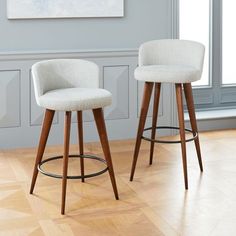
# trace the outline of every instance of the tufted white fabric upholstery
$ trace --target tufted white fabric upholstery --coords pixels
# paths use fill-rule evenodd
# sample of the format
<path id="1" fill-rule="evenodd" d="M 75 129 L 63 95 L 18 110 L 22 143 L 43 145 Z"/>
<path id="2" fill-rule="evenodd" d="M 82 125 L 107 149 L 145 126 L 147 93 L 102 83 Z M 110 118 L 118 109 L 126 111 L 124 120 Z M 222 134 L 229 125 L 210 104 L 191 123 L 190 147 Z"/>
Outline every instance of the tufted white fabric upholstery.
<path id="1" fill-rule="evenodd" d="M 139 50 L 139 67 L 135 71 L 135 78 L 138 80 L 153 82 L 161 82 L 184 83 L 190 83 L 199 80 L 201 77 L 203 65 L 204 57 L 204 53 L 205 49 L 203 45 L 197 42 L 189 41 L 185 40 L 169 39 L 164 40 L 160 40 L 150 41 L 142 44 Z"/>
<path id="2" fill-rule="evenodd" d="M 112 97 L 111 93 L 103 89 L 99 89 L 99 71 L 98 66 L 94 63 L 89 61 L 77 59 L 57 59 L 53 60 L 43 61 L 37 63 L 32 66 L 32 74 L 34 85 L 35 95 L 37 104 L 42 107 L 53 110 L 70 111 L 88 110 L 89 109 L 101 108 L 111 104 Z"/>

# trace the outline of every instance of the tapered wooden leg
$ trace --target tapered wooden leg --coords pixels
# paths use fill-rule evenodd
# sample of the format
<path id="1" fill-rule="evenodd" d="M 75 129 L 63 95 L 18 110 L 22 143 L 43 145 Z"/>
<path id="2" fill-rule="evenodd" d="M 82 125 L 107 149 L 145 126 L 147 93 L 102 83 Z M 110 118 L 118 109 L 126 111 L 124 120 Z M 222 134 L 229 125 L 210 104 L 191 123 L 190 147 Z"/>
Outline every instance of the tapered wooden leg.
<path id="1" fill-rule="evenodd" d="M 183 104 L 182 93 L 182 84 L 176 84 L 176 96 L 178 112 L 179 125 L 180 129 L 181 144 L 182 154 L 183 167 L 185 184 L 185 189 L 188 189 L 188 181 L 187 166 L 186 149 L 186 144 L 185 131 L 184 114 Z"/>
<path id="2" fill-rule="evenodd" d="M 194 135 L 197 133 L 198 133 L 198 131 L 196 119 L 194 104 L 192 92 L 192 88 L 191 83 L 186 83 L 188 84 L 184 84 L 184 89 L 186 100 L 187 105 L 189 113 L 190 121 L 191 125 Z M 200 146 L 199 137 L 198 137 L 194 140 L 197 153 L 200 170 L 203 171 L 203 166 L 202 162 Z"/>
<path id="3" fill-rule="evenodd" d="M 156 127 L 158 115 L 159 102 L 160 98 L 161 87 L 161 83 L 155 83 L 155 87 L 154 100 L 153 109 L 152 124 L 152 128 L 151 139 L 155 139 L 156 133 Z M 150 149 L 150 159 L 149 164 L 152 165 L 153 159 L 154 146 L 155 142 L 151 142 Z"/>
<path id="4" fill-rule="evenodd" d="M 140 148 L 141 142 L 142 137 L 145 124 L 148 110 L 151 96 L 153 88 L 153 83 L 151 82 L 145 82 L 144 91 L 140 116 L 139 123 L 136 140 L 135 148 L 134 153 L 132 166 L 131 170 L 130 181 L 134 180 L 133 179 L 134 174 L 138 157 L 139 152 Z"/>
<path id="5" fill-rule="evenodd" d="M 61 214 L 63 214 L 64 216 L 65 210 L 66 190 L 67 184 L 67 175 L 68 167 L 69 149 L 70 136 L 71 120 L 71 112 L 69 111 L 68 110 L 65 114 L 65 119 L 64 136 L 64 147 L 63 164 L 63 169 L 62 186 L 62 197 L 61 210 Z"/>
<path id="6" fill-rule="evenodd" d="M 101 143 L 105 158 L 105 159 L 107 163 L 109 173 L 115 197 L 117 200 L 119 199 L 114 172 L 113 167 L 110 151 L 110 149 L 107 135 L 103 112 L 102 108 L 97 108 L 99 109 L 93 109 L 93 112 L 97 128 Z"/>
<path id="7" fill-rule="evenodd" d="M 34 188 L 38 174 L 38 165 L 42 160 L 42 159 L 47 141 L 51 126 L 55 112 L 56 111 L 46 109 L 43 123 L 41 131 L 40 141 L 39 142 L 37 154 L 34 169 L 31 183 L 30 194 L 34 193 L 33 192 Z"/>
<path id="8" fill-rule="evenodd" d="M 79 151 L 80 155 L 84 155 L 83 140 L 83 124 L 82 111 L 78 111 L 77 114 L 78 130 L 79 147 Z M 84 158 L 82 157 L 80 157 L 81 174 L 82 178 L 81 179 L 83 183 L 84 181 Z"/>

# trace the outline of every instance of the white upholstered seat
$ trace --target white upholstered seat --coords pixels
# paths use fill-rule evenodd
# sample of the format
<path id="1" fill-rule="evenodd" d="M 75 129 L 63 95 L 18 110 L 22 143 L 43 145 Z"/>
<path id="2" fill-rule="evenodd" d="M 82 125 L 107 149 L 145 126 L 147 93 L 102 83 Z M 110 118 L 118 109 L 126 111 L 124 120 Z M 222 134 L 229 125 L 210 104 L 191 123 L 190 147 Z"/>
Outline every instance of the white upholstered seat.
<path id="1" fill-rule="evenodd" d="M 137 80 L 153 82 L 159 82 L 164 83 L 162 82 L 181 83 L 190 83 L 199 80 L 201 76 L 201 71 L 197 70 L 193 67 L 192 66 L 172 65 L 152 65 L 150 66 L 144 66 L 138 67 L 135 71 L 135 77 Z"/>
<path id="2" fill-rule="evenodd" d="M 64 111 L 79 111 L 100 108 L 102 108 L 111 104 L 112 98 L 111 93 L 106 90 L 99 88 L 99 73 L 98 66 L 94 63 L 89 61 L 77 59 L 54 59 L 56 60 L 51 60 L 39 62 L 33 65 L 32 70 L 36 100 L 38 105 L 46 109 Z"/>
<path id="3" fill-rule="evenodd" d="M 112 96 L 110 92 L 99 88 L 99 67 L 94 63 L 89 61 L 77 59 L 54 59 L 35 63 L 32 67 L 32 76 L 34 84 L 35 96 L 37 104 L 45 109 L 45 114 L 42 126 L 41 134 L 38 147 L 30 189 L 30 194 L 33 193 L 37 177 L 39 171 L 48 176 L 62 179 L 62 191 L 61 214 L 65 214 L 66 190 L 67 186 L 69 157 L 80 157 L 80 165 L 81 175 L 69 177 L 75 179 L 81 179 L 83 183 L 86 178 L 94 177 L 103 173 L 107 170 L 109 173 L 115 197 L 117 200 L 119 199 L 109 146 L 105 123 L 103 108 L 111 104 Z M 64 151 L 63 156 L 59 156 L 42 160 L 48 137 L 52 124 L 55 111 L 65 111 L 64 140 Z M 103 159 L 89 155 L 84 155 L 83 138 L 83 110 L 92 110 L 100 139 L 105 158 Z M 79 146 L 79 155 L 70 155 L 69 151 L 71 127 L 71 119 L 73 110 L 77 112 L 77 122 Z M 63 168 L 62 175 L 57 175 L 44 171 L 40 168 L 44 163 L 56 160 L 62 158 Z M 87 174 L 84 169 L 84 159 L 94 159 L 108 166 L 103 171 Z"/>
<path id="4" fill-rule="evenodd" d="M 106 90 L 102 89 L 91 88 L 68 88 L 66 89 L 59 89 L 50 91 L 39 97 L 38 102 L 40 106 L 45 108 L 47 109 L 65 111 L 79 111 L 99 108 L 107 106 L 111 104 L 111 93 Z"/>
<path id="5" fill-rule="evenodd" d="M 186 142 L 194 140 L 197 153 L 200 170 L 203 171 L 203 167 L 202 163 L 200 145 L 198 134 L 192 90 L 191 82 L 198 81 L 201 77 L 203 66 L 205 47 L 200 43 L 186 40 L 169 39 L 150 41 L 142 44 L 139 50 L 139 66 L 135 71 L 135 77 L 137 80 L 144 81 L 144 92 L 136 140 L 130 179 L 132 182 L 134 175 L 142 139 L 144 139 L 151 142 L 149 163 L 152 164 L 153 160 L 154 146 L 155 142 L 161 142 L 156 139 L 156 129 L 166 128 L 175 129 L 177 127 L 157 126 L 158 113 L 162 83 L 167 82 L 175 84 L 177 108 L 178 112 L 179 127 L 180 135 L 180 139 L 182 154 L 185 189 L 188 190 L 187 158 L 186 155 Z M 190 121 L 194 138 L 187 140 L 185 134 L 184 108 L 182 92 L 185 92 L 186 103 L 189 113 Z M 145 129 L 145 124 L 146 120 L 153 88 L 155 87 L 153 102 L 153 107 L 152 126 Z M 143 132 L 151 129 L 151 137 L 144 137 Z M 167 142 L 170 143 L 177 143 L 175 142 Z"/>
<path id="6" fill-rule="evenodd" d="M 184 40 L 176 40 L 169 39 L 165 40 L 160 40 L 150 41 L 141 45 L 139 52 L 139 67 L 135 71 L 135 78 L 138 80 L 150 82 L 157 82 L 164 83 L 162 82 L 179 83 L 190 83 L 199 80 L 201 77 L 203 64 L 204 54 L 204 46 L 201 44 L 196 42 Z"/>

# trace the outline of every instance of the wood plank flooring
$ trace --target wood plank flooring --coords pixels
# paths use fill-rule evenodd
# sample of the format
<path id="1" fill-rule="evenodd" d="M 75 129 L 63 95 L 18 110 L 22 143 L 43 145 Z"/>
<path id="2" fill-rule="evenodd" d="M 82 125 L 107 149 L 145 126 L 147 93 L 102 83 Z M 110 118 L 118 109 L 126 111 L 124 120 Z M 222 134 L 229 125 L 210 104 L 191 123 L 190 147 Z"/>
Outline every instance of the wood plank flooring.
<path id="1" fill-rule="evenodd" d="M 194 143 L 188 143 L 187 148 L 189 183 L 189 190 L 185 192 L 183 176 L 180 145 L 155 145 L 153 165 L 149 167 L 149 143 L 143 141 L 133 182 L 129 181 L 130 171 L 134 146 L 134 140 L 122 141 L 115 141 L 110 143 L 113 161 L 120 198 L 119 202 L 115 200 L 108 173 L 88 180 L 84 184 L 79 180 L 68 180 L 68 184 L 65 216 L 60 216 L 61 192 L 61 180 L 50 178 L 39 174 L 35 188 L 34 195 L 29 195 L 30 182 L 36 153 L 36 149 L 20 149 L 8 151 L 0 151 L 0 236 L 23 235 L 35 236 L 39 235 L 56 236 L 64 235 L 97 236 L 116 236 L 154 236 L 171 235 L 202 236 L 206 235 L 219 236 L 236 235 L 236 130 L 201 133 L 200 137 L 204 170 L 203 174 L 200 173 Z M 85 152 L 103 156 L 100 144 L 90 143 L 85 146 Z M 71 160 L 69 166 L 69 174 L 80 173 L 80 160 Z M 62 147 L 47 147 L 45 157 L 57 155 L 63 152 Z M 62 168 L 61 160 L 48 165 L 47 169 L 61 174 Z M 101 168 L 100 164 L 85 161 L 85 172 L 90 172 Z M 71 153 L 75 153 L 79 150 L 74 144 L 71 148 Z"/>

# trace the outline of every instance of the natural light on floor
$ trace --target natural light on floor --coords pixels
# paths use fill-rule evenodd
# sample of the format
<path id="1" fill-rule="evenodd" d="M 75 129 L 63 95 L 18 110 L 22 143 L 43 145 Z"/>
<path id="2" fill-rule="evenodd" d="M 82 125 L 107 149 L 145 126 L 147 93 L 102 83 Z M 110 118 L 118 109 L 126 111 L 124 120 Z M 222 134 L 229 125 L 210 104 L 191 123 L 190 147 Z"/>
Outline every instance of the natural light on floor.
<path id="1" fill-rule="evenodd" d="M 210 9 L 210 5 L 208 0 L 180 0 L 179 29 L 179 35 L 180 39 L 185 39 L 197 41 L 203 43 L 206 47 L 204 66 L 203 74 L 201 80 L 194 83 L 195 86 L 206 85 L 210 84 L 209 83 L 209 29 Z"/>

